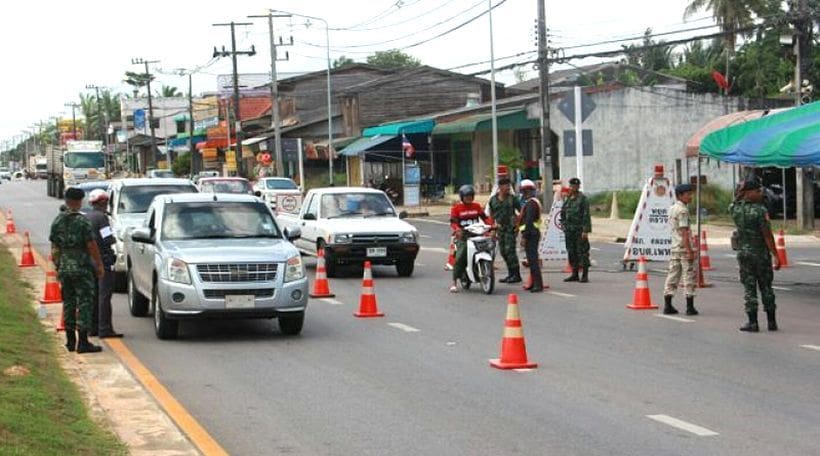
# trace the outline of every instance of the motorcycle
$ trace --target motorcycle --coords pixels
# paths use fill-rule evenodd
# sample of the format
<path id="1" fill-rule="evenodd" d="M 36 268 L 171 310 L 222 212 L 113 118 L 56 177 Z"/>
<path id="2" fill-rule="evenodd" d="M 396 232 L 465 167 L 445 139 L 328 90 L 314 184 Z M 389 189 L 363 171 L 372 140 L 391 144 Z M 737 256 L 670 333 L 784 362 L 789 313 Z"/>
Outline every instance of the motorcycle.
<path id="1" fill-rule="evenodd" d="M 460 284 L 463 289 L 469 289 L 472 283 L 480 283 L 482 290 L 485 294 L 493 294 L 495 284 L 494 269 L 494 264 L 496 241 L 490 234 L 491 230 L 490 226 L 480 222 L 474 223 L 464 228 L 465 235 L 468 236 L 466 240 L 467 252 L 467 264 L 465 276 L 460 279 Z"/>

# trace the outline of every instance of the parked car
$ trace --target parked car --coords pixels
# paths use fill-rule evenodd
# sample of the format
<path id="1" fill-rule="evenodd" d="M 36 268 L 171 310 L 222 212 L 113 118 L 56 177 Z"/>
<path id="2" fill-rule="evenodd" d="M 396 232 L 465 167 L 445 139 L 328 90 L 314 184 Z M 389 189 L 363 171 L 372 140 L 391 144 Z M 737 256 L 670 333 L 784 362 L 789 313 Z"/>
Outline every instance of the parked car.
<path id="1" fill-rule="evenodd" d="M 8 167 L 0 167 L 0 179 L 11 180 L 11 173 Z"/>
<path id="2" fill-rule="evenodd" d="M 124 291 L 126 283 L 126 266 L 124 250 L 124 242 L 128 230 L 141 225 L 151 203 L 156 196 L 162 194 L 195 193 L 199 190 L 188 179 L 166 178 L 159 179 L 143 178 L 131 178 L 114 181 L 111 185 L 109 204 L 109 216 L 116 240 L 114 250 L 116 254 L 115 273 L 115 290 Z"/>
<path id="3" fill-rule="evenodd" d="M 71 186 L 77 188 L 78 188 L 84 191 L 86 196 L 83 200 L 81 212 L 86 212 L 91 210 L 90 202 L 89 204 L 88 200 L 88 196 L 93 190 L 100 189 L 104 190 L 107 192 L 109 191 L 111 186 L 111 182 L 107 181 L 93 181 L 89 182 L 85 182 Z"/>
<path id="4" fill-rule="evenodd" d="M 221 175 L 222 174 L 218 171 L 214 170 L 208 170 L 204 171 L 201 171 L 194 176 L 191 180 L 196 184 L 198 184 L 199 180 L 206 177 L 220 177 Z"/>
<path id="5" fill-rule="evenodd" d="M 298 186 L 292 179 L 279 177 L 264 177 L 258 179 L 255 183 L 253 188 L 255 192 L 259 192 L 259 196 L 269 203 L 273 209 L 277 209 L 277 203 L 280 198 L 288 198 L 289 207 L 291 211 L 301 206 L 301 199 L 302 193 Z"/>
<path id="6" fill-rule="evenodd" d="M 179 321 L 184 319 L 223 318 L 277 318 L 281 331 L 288 335 L 300 334 L 303 325 L 308 295 L 308 282 L 300 254 L 290 241 L 299 238 L 300 229 L 294 228 L 280 230 L 269 208 L 259 199 L 250 195 L 220 194 L 183 194 L 158 197 L 152 203 L 142 226 L 131 231 L 126 247 L 128 278 L 128 302 L 131 315 L 146 316 L 150 306 L 153 310 L 155 333 L 161 339 L 171 339 L 177 337 Z"/>
<path id="7" fill-rule="evenodd" d="M 175 174 L 171 170 L 167 169 L 153 169 L 147 171 L 146 178 L 176 178 Z"/>
<path id="8" fill-rule="evenodd" d="M 224 193 L 247 194 L 255 194 L 250 183 L 247 179 L 239 177 L 203 177 L 198 180 L 197 185 L 200 192 L 205 193 Z"/>

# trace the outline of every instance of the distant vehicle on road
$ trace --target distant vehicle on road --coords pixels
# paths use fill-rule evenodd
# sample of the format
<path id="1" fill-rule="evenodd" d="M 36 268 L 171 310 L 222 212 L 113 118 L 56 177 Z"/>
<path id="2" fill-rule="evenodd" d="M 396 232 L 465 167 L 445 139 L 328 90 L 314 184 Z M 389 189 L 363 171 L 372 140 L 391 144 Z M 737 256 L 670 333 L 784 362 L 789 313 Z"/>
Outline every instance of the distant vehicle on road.
<path id="1" fill-rule="evenodd" d="M 159 339 L 176 339 L 179 320 L 211 318 L 278 318 L 279 327 L 284 334 L 295 335 L 301 333 L 308 299 L 308 283 L 300 254 L 290 241 L 299 238 L 299 228 L 279 229 L 269 208 L 256 197 L 249 195 L 219 194 L 186 194 L 157 197 L 150 206 L 143 226 L 133 229 L 126 244 L 128 275 L 128 303 L 132 316 L 145 316 L 152 307 L 155 333 Z"/>
<path id="2" fill-rule="evenodd" d="M 101 189 L 107 192 L 110 190 L 111 185 L 111 181 L 94 181 L 90 182 L 86 182 L 72 186 L 83 190 L 86 196 L 83 200 L 81 210 L 81 212 L 86 212 L 91 210 L 91 207 L 88 201 L 88 196 L 92 191 L 97 189 Z"/>
<path id="3" fill-rule="evenodd" d="M 11 180 L 11 172 L 8 167 L 0 167 L 0 179 Z"/>
<path id="4" fill-rule="evenodd" d="M 239 177 L 202 177 L 197 181 L 197 186 L 202 193 L 224 193 L 247 194 L 255 194 L 250 183 L 247 179 Z"/>
<path id="5" fill-rule="evenodd" d="M 167 169 L 153 169 L 147 171 L 146 178 L 176 178 L 175 174 L 171 170 Z"/>
<path id="6" fill-rule="evenodd" d="M 63 147 L 49 147 L 46 153 L 47 183 L 47 195 L 61 199 L 66 188 L 86 181 L 96 181 L 106 178 L 105 160 L 103 153 L 103 141 L 84 141 L 68 140 Z"/>
<path id="7" fill-rule="evenodd" d="M 193 176 L 192 180 L 196 185 L 200 179 L 207 177 L 220 177 L 221 173 L 215 170 L 204 170 L 206 171 L 201 171 L 194 176 Z"/>
<path id="8" fill-rule="evenodd" d="M 44 157 L 38 157 L 35 161 L 34 170 L 34 174 L 35 178 L 40 179 L 45 179 L 48 177 L 47 164 L 47 159 Z"/>
<path id="9" fill-rule="evenodd" d="M 277 206 L 277 199 L 280 197 L 291 197 L 297 206 L 301 205 L 301 199 L 302 193 L 298 186 L 292 179 L 279 177 L 264 177 L 258 179 L 255 183 L 253 188 L 264 200 L 270 204 L 274 210 Z"/>

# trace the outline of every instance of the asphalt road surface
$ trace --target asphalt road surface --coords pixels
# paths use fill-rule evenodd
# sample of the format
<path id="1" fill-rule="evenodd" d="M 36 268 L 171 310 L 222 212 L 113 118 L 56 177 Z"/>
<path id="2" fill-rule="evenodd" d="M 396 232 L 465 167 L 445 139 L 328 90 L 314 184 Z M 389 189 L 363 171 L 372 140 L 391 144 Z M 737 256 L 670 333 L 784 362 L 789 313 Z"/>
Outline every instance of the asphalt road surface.
<path id="1" fill-rule="evenodd" d="M 808 455 L 820 452 L 820 248 L 788 248 L 796 267 L 775 273 L 781 332 L 748 334 L 737 331 L 744 319 L 736 262 L 730 250 L 712 246 L 710 253 L 715 270 L 706 276 L 715 287 L 701 290 L 696 302 L 702 315 L 675 319 L 659 317 L 656 311 L 635 311 L 624 308 L 631 301 L 635 274 L 621 269 L 622 245 L 593 242 L 594 267 L 589 284 L 565 284 L 555 265 L 544 276 L 551 287 L 545 294 L 524 293 L 519 286 L 499 284 L 495 294 L 489 297 L 474 289 L 456 294 L 448 294 L 449 273 L 443 272 L 449 228 L 440 220 L 410 220 L 420 229 L 422 249 L 413 278 L 399 279 L 393 268 L 374 268 L 378 304 L 386 318 L 358 320 L 351 315 L 357 309 L 361 281 L 358 270 L 330 282 L 335 299 L 311 300 L 302 336 L 281 336 L 274 321 L 182 323 L 179 341 L 160 341 L 154 336 L 150 318 L 131 318 L 123 294 L 114 295 L 115 327 L 127 336 L 122 340 L 224 448 L 236 455 L 294 454 L 299 455 L 511 455 Z M 0 208 L 13 208 L 18 230 L 30 230 L 36 249 L 47 252 L 47 230 L 60 202 L 46 197 L 44 181 L 4 183 L 0 186 Z M 508 292 L 518 292 L 529 358 L 540 366 L 532 371 L 499 371 L 488 366 L 488 359 L 498 357 Z M 650 285 L 655 303 L 662 302 L 663 264 L 651 264 Z M 313 278 L 315 261 L 308 259 L 308 273 Z"/>

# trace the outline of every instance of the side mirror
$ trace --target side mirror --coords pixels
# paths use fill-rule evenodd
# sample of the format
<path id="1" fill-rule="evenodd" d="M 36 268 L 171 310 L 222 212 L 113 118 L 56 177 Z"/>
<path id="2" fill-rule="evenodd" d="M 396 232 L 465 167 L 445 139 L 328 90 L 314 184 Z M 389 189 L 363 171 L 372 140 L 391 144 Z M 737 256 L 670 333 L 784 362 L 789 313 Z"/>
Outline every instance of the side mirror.
<path id="1" fill-rule="evenodd" d="M 315 220 L 317 219 L 315 214 L 311 213 L 307 213 L 303 215 L 303 219 L 306 220 Z"/>
<path id="2" fill-rule="evenodd" d="M 301 236 L 301 229 L 298 227 L 286 227 L 283 231 L 284 235 L 289 241 L 293 241 L 300 238 Z"/>
<path id="3" fill-rule="evenodd" d="M 408 217 L 408 215 L 407 211 L 404 211 L 404 210 L 399 213 L 399 219 L 404 219 Z"/>
<path id="4" fill-rule="evenodd" d="M 258 197 L 262 197 L 262 192 L 258 190 L 257 190 L 253 192 L 254 195 Z"/>
<path id="5" fill-rule="evenodd" d="M 145 243 L 150 244 L 154 244 L 154 239 L 149 228 L 136 228 L 131 231 L 131 239 L 135 242 Z"/>

